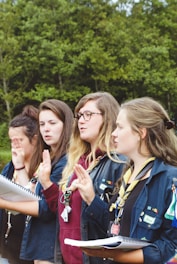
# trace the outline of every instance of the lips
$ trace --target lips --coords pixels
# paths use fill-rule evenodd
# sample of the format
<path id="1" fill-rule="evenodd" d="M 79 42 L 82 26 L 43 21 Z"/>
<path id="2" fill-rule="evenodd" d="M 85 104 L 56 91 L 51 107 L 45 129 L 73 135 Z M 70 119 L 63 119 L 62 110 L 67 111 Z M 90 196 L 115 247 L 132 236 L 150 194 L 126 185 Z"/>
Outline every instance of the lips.
<path id="1" fill-rule="evenodd" d="M 118 146 L 118 142 L 117 141 L 113 141 L 113 144 L 116 146 Z"/>
<path id="2" fill-rule="evenodd" d="M 51 138 L 52 137 L 47 135 L 45 136 L 44 137 L 45 140 L 50 140 Z"/>
<path id="3" fill-rule="evenodd" d="M 82 132 L 86 130 L 86 128 L 82 127 L 78 129 L 81 131 L 79 132 Z"/>

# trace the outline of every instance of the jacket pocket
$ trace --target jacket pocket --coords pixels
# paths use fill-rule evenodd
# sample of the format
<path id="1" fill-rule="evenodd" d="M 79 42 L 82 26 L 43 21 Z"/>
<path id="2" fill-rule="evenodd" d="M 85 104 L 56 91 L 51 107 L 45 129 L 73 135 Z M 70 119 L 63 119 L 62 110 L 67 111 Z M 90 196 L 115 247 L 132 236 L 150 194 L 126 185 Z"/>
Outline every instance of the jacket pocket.
<path id="1" fill-rule="evenodd" d="M 158 213 L 154 212 L 150 210 L 144 210 L 140 215 L 137 226 L 136 232 L 138 237 L 142 239 L 147 239 L 145 240 L 153 241 L 157 239 L 159 237 L 162 230 L 162 218 L 159 217 Z"/>

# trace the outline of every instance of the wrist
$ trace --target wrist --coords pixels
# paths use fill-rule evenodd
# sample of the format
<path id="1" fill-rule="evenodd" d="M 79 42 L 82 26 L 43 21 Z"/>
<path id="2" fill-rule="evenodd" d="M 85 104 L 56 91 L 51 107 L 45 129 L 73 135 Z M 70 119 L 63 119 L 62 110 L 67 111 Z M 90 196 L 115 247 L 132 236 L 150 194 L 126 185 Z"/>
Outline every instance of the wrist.
<path id="1" fill-rule="evenodd" d="M 88 198 L 86 202 L 89 207 L 93 201 L 95 197 L 95 193 L 89 197 Z"/>
<path id="2" fill-rule="evenodd" d="M 24 164 L 23 166 L 15 168 L 16 171 L 19 171 L 25 169 L 25 168 Z"/>
<path id="3" fill-rule="evenodd" d="M 50 181 L 41 182 L 41 184 L 44 190 L 48 189 L 53 183 L 53 182 L 49 180 Z"/>

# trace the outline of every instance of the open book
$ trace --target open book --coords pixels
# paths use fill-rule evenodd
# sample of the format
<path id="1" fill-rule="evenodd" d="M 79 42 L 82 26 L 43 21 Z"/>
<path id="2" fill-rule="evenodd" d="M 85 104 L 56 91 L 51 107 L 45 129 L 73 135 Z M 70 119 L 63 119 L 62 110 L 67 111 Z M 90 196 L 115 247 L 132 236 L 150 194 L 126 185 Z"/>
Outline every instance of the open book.
<path id="1" fill-rule="evenodd" d="M 114 249 L 118 248 L 122 249 L 126 249 L 128 250 L 141 248 L 149 245 L 150 243 L 146 241 L 132 238 L 121 236 L 115 236 L 107 238 L 92 240 L 84 241 L 65 238 L 64 243 L 68 245 L 79 247 L 92 248 L 101 248 Z"/>
<path id="2" fill-rule="evenodd" d="M 3 198 L 4 200 L 13 201 L 29 201 L 40 200 L 40 197 L 38 196 L 34 193 L 24 187 L 13 182 L 4 176 L 2 175 L 0 175 L 0 198 Z"/>

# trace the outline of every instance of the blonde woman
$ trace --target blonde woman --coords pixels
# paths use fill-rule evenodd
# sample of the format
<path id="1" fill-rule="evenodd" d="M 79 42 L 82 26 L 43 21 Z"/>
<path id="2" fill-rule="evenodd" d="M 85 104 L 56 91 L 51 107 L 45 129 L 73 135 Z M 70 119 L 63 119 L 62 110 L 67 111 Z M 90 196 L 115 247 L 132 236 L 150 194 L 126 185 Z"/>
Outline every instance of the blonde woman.
<path id="1" fill-rule="evenodd" d="M 58 202 L 59 235 L 59 239 L 62 256 L 65 264 L 78 263 L 76 264 L 89 263 L 102 263 L 102 260 L 97 258 L 88 258 L 85 254 L 84 257 L 81 250 L 64 244 L 64 238 L 68 237 L 71 238 L 87 240 L 106 236 L 106 227 L 102 225 L 102 220 L 97 209 L 105 191 L 113 189 L 115 183 L 121 174 L 124 163 L 116 153 L 114 147 L 111 137 L 111 133 L 115 128 L 117 115 L 119 110 L 119 104 L 112 95 L 106 92 L 98 92 L 86 95 L 80 100 L 75 108 L 75 120 L 70 142 L 68 154 L 68 161 L 63 173 L 60 183 L 59 198 L 58 200 L 58 188 L 53 184 L 48 181 L 47 173 L 42 173 L 41 182 L 45 190 L 44 194 L 52 211 L 56 211 Z M 82 165 L 89 173 L 93 183 L 95 192 L 95 200 L 93 206 L 84 202 L 78 190 L 74 185 L 77 176 L 74 172 L 74 165 L 78 163 Z M 87 192 L 87 196 L 92 196 L 92 193 Z M 102 206 L 108 206 L 105 201 Z M 90 220 L 88 216 L 92 216 Z"/>
<path id="2" fill-rule="evenodd" d="M 177 225 L 176 212 L 177 174 L 177 140 L 174 129 L 174 123 L 170 120 L 169 116 L 161 104 L 151 98 L 145 97 L 125 102 L 121 107 L 117 119 L 117 127 L 112 134 L 114 142 L 117 146 L 117 151 L 129 157 L 131 161 L 131 167 L 127 169 L 123 175 L 122 184 L 118 193 L 116 201 L 110 206 L 110 210 L 113 210 L 114 222 L 120 228 L 117 234 L 149 241 L 150 245 L 141 249 L 128 251 L 124 251 L 120 249 L 108 250 L 91 250 L 87 249 L 83 251 L 91 256 L 98 256 L 104 258 L 111 259 L 116 263 L 141 263 L 150 264 L 165 263 L 175 255 L 175 251 L 177 247 Z M 79 180 L 78 188 L 83 189 L 89 181 L 89 177 L 83 169 L 79 167 L 78 170 L 83 172 L 77 173 Z M 100 213 L 105 215 L 105 223 L 108 227 L 107 209 L 105 209 L 105 213 L 100 211 Z"/>

